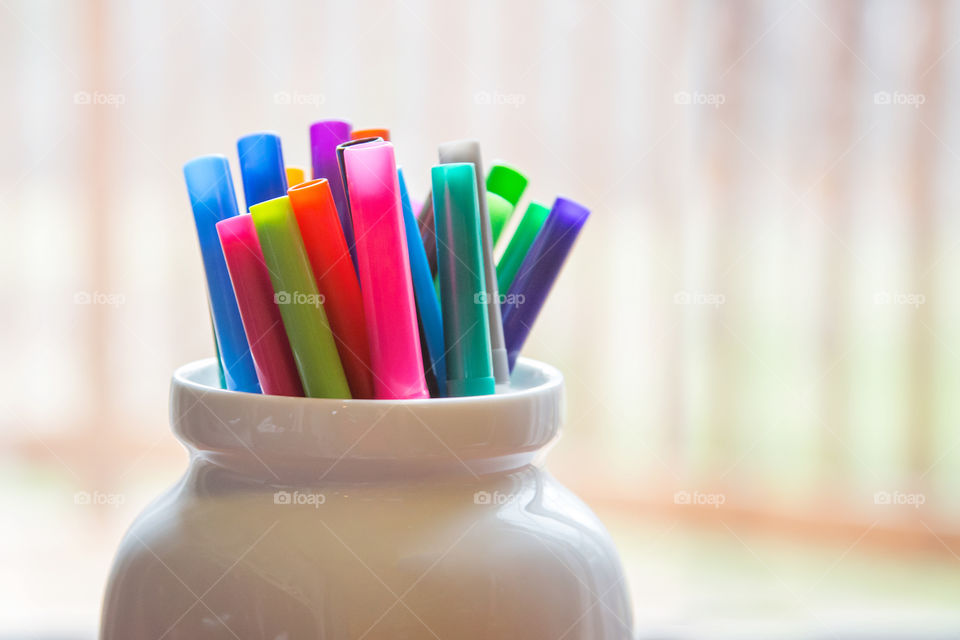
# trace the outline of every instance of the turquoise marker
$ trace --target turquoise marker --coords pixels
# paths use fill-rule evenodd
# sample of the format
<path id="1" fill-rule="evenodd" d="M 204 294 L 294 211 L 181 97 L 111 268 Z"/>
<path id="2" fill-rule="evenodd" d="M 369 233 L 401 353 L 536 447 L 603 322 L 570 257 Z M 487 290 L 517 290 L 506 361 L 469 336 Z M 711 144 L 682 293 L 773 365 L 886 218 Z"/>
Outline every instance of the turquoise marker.
<path id="1" fill-rule="evenodd" d="M 452 163 L 435 166 L 432 170 L 433 201 L 438 249 L 438 269 L 446 351 L 447 389 L 449 396 L 489 395 L 495 392 L 484 274 L 484 261 L 481 241 L 480 216 L 475 169 L 473 163 Z"/>

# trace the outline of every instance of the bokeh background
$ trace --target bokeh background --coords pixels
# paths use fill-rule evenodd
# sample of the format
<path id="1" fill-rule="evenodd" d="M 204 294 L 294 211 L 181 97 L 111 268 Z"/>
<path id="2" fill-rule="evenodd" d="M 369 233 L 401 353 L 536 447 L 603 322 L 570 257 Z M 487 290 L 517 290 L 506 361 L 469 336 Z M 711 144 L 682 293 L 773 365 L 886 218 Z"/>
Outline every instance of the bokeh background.
<path id="1" fill-rule="evenodd" d="M 438 143 L 467 136 L 482 140 L 487 160 L 504 159 L 531 176 L 527 197 L 549 203 L 558 192 L 584 202 L 594 213 L 525 350 L 563 369 L 568 382 L 568 421 L 549 468 L 600 513 L 623 552 L 642 638 L 955 637 L 960 633 L 960 286 L 959 118 L 960 3 L 934 0 L 702 0 L 296 2 L 0 0 L 0 252 L 0 389 L 0 637 L 89 638 L 96 634 L 100 599 L 113 549 L 133 515 L 183 471 L 187 457 L 166 425 L 168 377 L 179 364 L 212 355 L 202 270 L 180 167 L 199 154 L 226 152 L 237 176 L 235 138 L 265 128 L 281 133 L 288 164 L 309 165 L 307 126 L 319 118 L 344 117 L 359 127 L 388 127 L 415 197 L 424 198 Z"/>

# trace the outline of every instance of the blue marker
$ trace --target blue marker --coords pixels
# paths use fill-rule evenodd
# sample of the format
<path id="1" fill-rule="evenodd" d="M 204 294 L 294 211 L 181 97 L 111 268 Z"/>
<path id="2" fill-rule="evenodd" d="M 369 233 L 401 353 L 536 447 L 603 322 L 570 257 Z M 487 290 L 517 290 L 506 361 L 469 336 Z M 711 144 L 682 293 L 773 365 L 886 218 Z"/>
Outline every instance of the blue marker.
<path id="1" fill-rule="evenodd" d="M 183 169 L 197 230 L 206 278 L 217 343 L 227 389 L 255 393 L 261 391 L 243 327 L 238 307 L 215 225 L 221 220 L 238 215 L 235 193 L 227 158 L 221 155 L 209 155 L 190 160 Z"/>
<path id="2" fill-rule="evenodd" d="M 417 221 L 412 209 L 402 170 L 398 169 L 399 188 L 412 278 L 416 303 L 432 371 L 427 372 L 435 377 L 440 397 L 446 397 L 446 369 L 444 355 L 445 351 L 441 310 Z"/>
<path id="3" fill-rule="evenodd" d="M 246 205 L 246 209 L 263 202 L 286 195 L 288 189 L 280 139 L 277 134 L 270 132 L 259 132 L 239 138 L 237 148 Z"/>

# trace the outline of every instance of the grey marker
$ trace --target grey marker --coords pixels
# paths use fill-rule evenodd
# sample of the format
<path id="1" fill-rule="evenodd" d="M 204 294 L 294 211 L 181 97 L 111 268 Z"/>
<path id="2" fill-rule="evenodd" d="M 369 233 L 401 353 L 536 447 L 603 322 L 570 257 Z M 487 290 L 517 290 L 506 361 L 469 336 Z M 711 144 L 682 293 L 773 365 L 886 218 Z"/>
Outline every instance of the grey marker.
<path id="1" fill-rule="evenodd" d="M 509 369 L 504 337 L 495 263 L 493 257 L 492 234 L 486 198 L 485 173 L 483 169 L 480 145 L 476 140 L 461 140 L 441 144 L 439 148 L 439 159 L 441 164 L 458 163 L 473 163 L 475 168 L 478 195 L 486 295 L 486 304 L 489 323 L 491 350 L 494 377 L 497 384 L 509 384 Z"/>

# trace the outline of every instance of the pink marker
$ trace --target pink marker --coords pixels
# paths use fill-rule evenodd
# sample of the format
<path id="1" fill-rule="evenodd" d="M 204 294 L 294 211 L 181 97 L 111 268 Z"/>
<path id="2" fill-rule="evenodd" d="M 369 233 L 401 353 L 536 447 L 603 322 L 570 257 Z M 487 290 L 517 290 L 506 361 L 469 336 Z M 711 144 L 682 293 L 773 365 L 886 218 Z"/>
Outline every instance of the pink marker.
<path id="1" fill-rule="evenodd" d="M 375 397 L 381 399 L 429 398 L 423 369 L 418 327 L 399 191 L 399 186 L 393 146 L 389 142 L 372 141 L 345 147 L 344 154 L 345 172 L 356 242 L 358 270 L 369 342 Z"/>
<path id="2" fill-rule="evenodd" d="M 277 304 L 269 274 L 250 214 L 245 214 L 221 220 L 216 226 L 238 305 L 242 323 L 253 360 L 257 376 L 264 394 L 303 397 L 303 389 Z"/>

